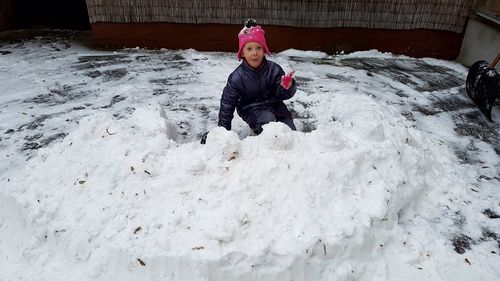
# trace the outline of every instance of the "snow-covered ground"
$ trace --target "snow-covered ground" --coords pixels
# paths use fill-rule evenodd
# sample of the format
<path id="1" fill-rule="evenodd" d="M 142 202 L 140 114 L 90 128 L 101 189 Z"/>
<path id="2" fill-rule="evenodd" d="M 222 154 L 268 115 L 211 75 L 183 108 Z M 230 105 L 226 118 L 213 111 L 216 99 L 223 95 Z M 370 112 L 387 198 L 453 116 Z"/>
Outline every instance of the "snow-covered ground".
<path id="1" fill-rule="evenodd" d="M 25 39 L 7 38 L 0 42 L 0 280 L 392 280 L 500 280 L 500 177 L 499 108 L 494 108 L 493 117 L 496 123 L 488 123 L 466 96 L 464 86 L 468 69 L 453 62 L 431 59 L 418 59 L 371 51 L 331 57 L 321 53 L 290 50 L 268 57 L 288 71 L 294 69 L 299 86 L 296 96 L 287 102 L 296 119 L 297 133 L 278 123 L 268 124 L 261 136 L 251 136 L 243 120 L 235 118 L 232 132 L 216 127 L 220 94 L 230 73 L 238 64 L 235 53 L 132 49 L 109 51 L 89 49 L 79 42 L 80 34 L 63 32 Z M 203 132 L 210 131 L 206 146 L 198 142 Z"/>

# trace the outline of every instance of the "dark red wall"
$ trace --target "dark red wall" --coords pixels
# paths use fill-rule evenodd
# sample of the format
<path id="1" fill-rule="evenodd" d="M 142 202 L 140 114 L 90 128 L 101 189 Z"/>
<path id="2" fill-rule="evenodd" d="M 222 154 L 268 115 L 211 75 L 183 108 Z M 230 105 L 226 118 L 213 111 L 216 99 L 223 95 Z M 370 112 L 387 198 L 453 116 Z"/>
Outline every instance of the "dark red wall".
<path id="1" fill-rule="evenodd" d="M 292 48 L 302 50 L 317 50 L 332 54 L 342 50 L 348 52 L 362 50 L 378 49 L 380 51 L 417 57 L 431 57 L 447 59 L 455 59 L 458 55 L 464 34 L 445 31 L 427 30 L 400 30 L 349 28 L 319 28 L 311 29 L 291 27 L 265 26 L 266 34 L 266 39 L 271 52 L 277 52 Z M 205 25 L 157 23 L 141 24 L 96 23 L 92 25 L 92 32 L 95 44 L 100 46 L 119 47 L 137 47 L 184 49 L 191 48 L 203 51 L 225 51 L 236 52 L 238 45 L 237 35 L 242 26 L 217 24 L 209 24 Z"/>
<path id="2" fill-rule="evenodd" d="M 12 27 L 14 23 L 13 22 L 13 13 L 12 9 L 11 0 L 0 0 L 0 31 L 8 29 Z"/>

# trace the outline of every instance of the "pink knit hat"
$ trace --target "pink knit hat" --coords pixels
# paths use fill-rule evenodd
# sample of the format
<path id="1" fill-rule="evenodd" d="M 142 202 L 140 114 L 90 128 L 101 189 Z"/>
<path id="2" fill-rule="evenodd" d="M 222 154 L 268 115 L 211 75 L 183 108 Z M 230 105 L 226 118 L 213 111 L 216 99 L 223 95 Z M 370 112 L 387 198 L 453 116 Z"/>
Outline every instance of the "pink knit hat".
<path id="1" fill-rule="evenodd" d="M 239 60 L 243 59 L 243 49 L 245 45 L 249 42 L 255 42 L 259 43 L 262 47 L 264 51 L 265 54 L 270 54 L 270 53 L 267 46 L 265 36 L 264 37 L 265 31 L 259 25 L 255 25 L 255 26 L 248 27 L 246 26 L 242 29 L 238 35 L 239 41 L 239 50 L 237 54 L 237 56 Z"/>

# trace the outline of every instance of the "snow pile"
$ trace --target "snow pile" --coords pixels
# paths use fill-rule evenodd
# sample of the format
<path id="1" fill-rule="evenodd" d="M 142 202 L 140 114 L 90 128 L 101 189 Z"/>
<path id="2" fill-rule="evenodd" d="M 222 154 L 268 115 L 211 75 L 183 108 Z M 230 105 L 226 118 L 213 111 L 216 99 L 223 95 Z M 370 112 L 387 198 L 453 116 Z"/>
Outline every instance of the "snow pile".
<path id="1" fill-rule="evenodd" d="M 0 238 L 1 258 L 9 265 L 0 274 L 0 279 L 5 280 L 10 276 L 23 276 L 28 280 L 51 280 L 55 277 L 67 280 L 387 280 L 388 274 L 400 271 L 379 257 L 395 260 L 411 260 L 416 251 L 403 226 L 418 210 L 418 199 L 431 188 L 444 193 L 463 189 L 464 184 L 452 171 L 460 172 L 455 156 L 446 148 L 436 144 L 410 127 L 408 122 L 368 97 L 359 97 L 358 106 L 337 109 L 337 120 L 308 133 L 295 132 L 279 122 L 265 125 L 263 134 L 240 139 L 235 132 L 216 127 L 209 133 L 206 146 L 195 142 L 183 144 L 175 143 L 175 128 L 161 107 L 154 105 L 138 108 L 130 118 L 117 120 L 105 112 L 81 120 L 79 127 L 58 144 L 41 150 L 29 163 L 23 175 L 6 187 L 6 195 L 0 194 L 0 212 L 4 213 Z M 347 97 L 338 97 L 339 104 L 348 102 Z"/>

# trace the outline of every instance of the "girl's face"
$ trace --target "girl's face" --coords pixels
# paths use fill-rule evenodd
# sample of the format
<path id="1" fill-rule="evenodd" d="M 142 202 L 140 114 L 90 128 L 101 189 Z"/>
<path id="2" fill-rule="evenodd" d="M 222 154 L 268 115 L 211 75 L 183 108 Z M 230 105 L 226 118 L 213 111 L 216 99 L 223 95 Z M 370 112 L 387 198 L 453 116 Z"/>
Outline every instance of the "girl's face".
<path id="1" fill-rule="evenodd" d="M 247 62 L 251 67 L 255 69 L 259 68 L 262 63 L 264 55 L 264 51 L 262 47 L 259 43 L 255 42 L 250 42 L 246 43 L 243 49 L 243 56 Z"/>

